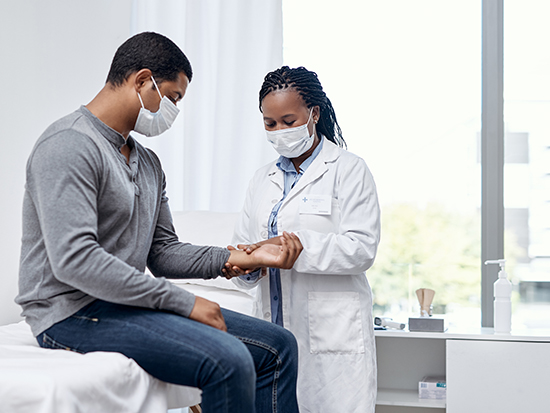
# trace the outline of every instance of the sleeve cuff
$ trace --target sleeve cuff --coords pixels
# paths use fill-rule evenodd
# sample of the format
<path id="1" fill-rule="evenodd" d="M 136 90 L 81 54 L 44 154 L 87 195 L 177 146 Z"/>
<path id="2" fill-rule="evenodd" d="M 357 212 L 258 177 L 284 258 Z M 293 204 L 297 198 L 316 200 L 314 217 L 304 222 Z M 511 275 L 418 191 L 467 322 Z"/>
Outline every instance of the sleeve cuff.
<path id="1" fill-rule="evenodd" d="M 262 269 L 259 269 L 255 271 L 248 274 L 242 275 L 238 277 L 244 282 L 248 284 L 253 284 L 257 282 L 261 276 Z"/>

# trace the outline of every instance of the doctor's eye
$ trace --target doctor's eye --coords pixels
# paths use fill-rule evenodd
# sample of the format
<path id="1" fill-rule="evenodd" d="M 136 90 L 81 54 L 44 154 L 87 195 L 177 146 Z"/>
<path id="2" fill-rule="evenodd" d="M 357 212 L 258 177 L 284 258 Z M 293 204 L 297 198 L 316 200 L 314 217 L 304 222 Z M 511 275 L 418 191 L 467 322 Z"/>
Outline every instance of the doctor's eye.
<path id="1" fill-rule="evenodd" d="M 292 126 L 295 122 L 295 120 L 291 121 L 284 121 L 284 124 L 288 126 Z"/>

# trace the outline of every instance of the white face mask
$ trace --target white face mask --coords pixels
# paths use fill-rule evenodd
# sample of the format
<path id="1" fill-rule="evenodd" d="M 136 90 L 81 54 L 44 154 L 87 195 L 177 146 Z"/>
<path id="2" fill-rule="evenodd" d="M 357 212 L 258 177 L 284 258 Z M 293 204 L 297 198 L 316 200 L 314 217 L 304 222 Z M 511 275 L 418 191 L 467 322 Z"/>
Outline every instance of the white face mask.
<path id="1" fill-rule="evenodd" d="M 271 143 L 274 149 L 281 155 L 287 158 L 295 158 L 307 152 L 313 145 L 315 133 L 315 128 L 311 137 L 309 134 L 308 127 L 309 121 L 311 118 L 313 108 L 312 107 L 307 122 L 303 125 L 297 127 L 282 129 L 274 131 L 266 131 L 267 140 Z"/>
<path id="2" fill-rule="evenodd" d="M 141 97 L 138 91 L 138 96 L 142 106 L 139 113 L 133 130 L 148 137 L 160 135 L 171 127 L 179 112 L 177 106 L 166 97 L 161 95 L 158 87 L 153 77 L 151 78 L 161 99 L 159 110 L 154 113 L 145 108 Z"/>

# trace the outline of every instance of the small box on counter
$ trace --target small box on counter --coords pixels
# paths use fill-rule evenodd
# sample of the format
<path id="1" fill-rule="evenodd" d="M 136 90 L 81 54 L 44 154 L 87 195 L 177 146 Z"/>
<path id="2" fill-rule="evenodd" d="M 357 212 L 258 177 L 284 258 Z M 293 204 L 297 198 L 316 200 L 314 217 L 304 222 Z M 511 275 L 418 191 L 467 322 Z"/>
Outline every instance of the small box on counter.
<path id="1" fill-rule="evenodd" d="M 425 376 L 419 383 L 419 398 L 424 399 L 446 399 L 446 378 L 443 376 Z"/>
<path id="2" fill-rule="evenodd" d="M 445 332 L 445 326 L 444 319 L 440 318 L 424 317 L 419 317 L 417 318 L 409 318 L 408 327 L 409 325 L 409 331 L 414 332 Z"/>

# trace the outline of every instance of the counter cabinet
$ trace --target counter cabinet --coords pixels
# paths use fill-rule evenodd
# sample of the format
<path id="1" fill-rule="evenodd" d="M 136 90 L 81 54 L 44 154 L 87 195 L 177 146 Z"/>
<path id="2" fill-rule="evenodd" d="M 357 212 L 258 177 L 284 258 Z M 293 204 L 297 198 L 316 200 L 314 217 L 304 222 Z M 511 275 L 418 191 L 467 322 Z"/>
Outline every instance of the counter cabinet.
<path id="1" fill-rule="evenodd" d="M 550 331 L 531 331 L 525 334 L 495 335 L 491 329 L 482 328 L 475 332 L 424 333 L 388 330 L 375 332 L 377 351 L 378 373 L 378 391 L 376 413 L 485 413 L 494 411 L 516 413 L 522 411 L 531 413 L 550 412 L 550 402 L 546 393 L 550 382 Z M 426 375 L 445 375 L 447 382 L 447 400 L 418 399 L 418 382 Z"/>

